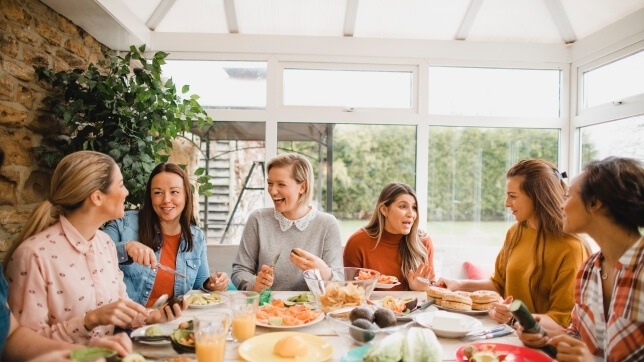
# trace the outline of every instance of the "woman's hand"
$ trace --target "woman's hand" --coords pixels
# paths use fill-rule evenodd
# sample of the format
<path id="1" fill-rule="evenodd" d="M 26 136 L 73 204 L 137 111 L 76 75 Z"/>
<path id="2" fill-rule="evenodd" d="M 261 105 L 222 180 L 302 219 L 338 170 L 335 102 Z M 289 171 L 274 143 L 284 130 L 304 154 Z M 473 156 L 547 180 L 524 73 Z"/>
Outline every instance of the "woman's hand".
<path id="1" fill-rule="evenodd" d="M 439 278 L 439 279 L 436 284 L 436 286 L 448 289 L 448 290 L 453 291 L 461 290 L 462 289 L 461 284 L 458 280 L 455 280 L 443 278 Z"/>
<path id="2" fill-rule="evenodd" d="M 101 338 L 95 339 L 90 340 L 89 346 L 91 346 L 107 348 L 116 351 L 118 355 L 123 357 L 131 353 L 133 349 L 132 341 L 131 340 L 126 333 L 119 333 L 112 336 L 106 336 Z"/>
<path id="3" fill-rule="evenodd" d="M 425 263 L 421 263 L 415 271 L 410 270 L 407 274 L 407 281 L 411 290 L 420 291 L 425 291 L 432 284 L 428 284 L 427 281 L 431 282 L 435 277 L 435 275 L 432 267 Z M 419 278 L 424 279 L 422 282 Z"/>
<path id="4" fill-rule="evenodd" d="M 188 308 L 188 301 L 184 298 L 181 304 L 175 304 L 171 307 L 167 304 L 160 308 L 150 311 L 147 319 L 146 320 L 146 324 L 162 323 L 174 320 L 182 315 L 182 311 Z"/>
<path id="5" fill-rule="evenodd" d="M 300 248 L 294 248 L 290 254 L 290 259 L 293 264 L 303 271 L 310 269 L 321 269 L 328 268 L 327 264 L 320 258 Z"/>
<path id="6" fill-rule="evenodd" d="M 557 348 L 557 354 L 556 359 L 560 362 L 594 362 L 595 358 L 583 341 L 574 338 L 566 334 L 561 334 L 550 339 L 549 343 Z"/>
<path id="7" fill-rule="evenodd" d="M 272 266 L 262 265 L 259 272 L 257 274 L 255 283 L 253 286 L 253 291 L 258 292 L 258 293 L 267 288 L 271 287 L 274 281 L 273 268 Z"/>
<path id="8" fill-rule="evenodd" d="M 214 291 L 222 291 L 227 290 L 229 283 L 229 278 L 226 272 L 214 272 L 209 278 L 205 285 L 206 289 Z"/>
<path id="9" fill-rule="evenodd" d="M 488 313 L 490 317 L 499 323 L 505 324 L 509 322 L 512 318 L 512 314 L 509 309 L 509 305 L 513 300 L 513 296 L 508 296 L 503 302 L 495 303 L 492 309 Z"/>
<path id="10" fill-rule="evenodd" d="M 153 269 L 156 268 L 157 262 L 156 256 L 153 250 L 149 247 L 137 241 L 128 241 L 125 247 L 125 250 L 129 257 L 135 262 L 142 265 L 149 266 Z"/>
<path id="11" fill-rule="evenodd" d="M 144 320 L 148 317 L 148 312 L 145 307 L 129 299 L 122 299 L 102 306 L 86 313 L 83 319 L 83 323 L 86 329 L 91 330 L 97 326 L 104 325 L 114 325 L 126 329 L 137 324 L 141 319 Z"/>
<path id="12" fill-rule="evenodd" d="M 513 326 L 516 331 L 519 338 L 526 346 L 533 348 L 543 347 L 548 343 L 550 339 L 547 335 L 540 333 L 526 333 L 523 327 L 517 322 Z M 540 318 L 537 316 L 535 316 L 535 320 L 539 323 Z"/>

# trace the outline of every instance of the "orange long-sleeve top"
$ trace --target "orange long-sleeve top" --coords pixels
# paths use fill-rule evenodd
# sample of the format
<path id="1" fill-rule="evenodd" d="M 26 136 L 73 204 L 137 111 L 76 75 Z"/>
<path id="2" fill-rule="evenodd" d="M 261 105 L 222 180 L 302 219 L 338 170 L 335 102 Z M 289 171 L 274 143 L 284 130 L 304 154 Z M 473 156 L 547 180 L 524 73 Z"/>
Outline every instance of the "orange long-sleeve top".
<path id="1" fill-rule="evenodd" d="M 401 270 L 402 262 L 400 255 L 398 253 L 398 248 L 403 237 L 403 234 L 392 234 L 384 230 L 380 241 L 376 247 L 376 239 L 369 236 L 364 229 L 361 228 L 352 235 L 348 240 L 344 250 L 343 259 L 345 267 L 356 267 L 373 269 L 378 271 L 382 274 L 389 275 L 397 277 L 401 284 L 388 290 L 395 291 L 405 291 L 410 290 L 409 285 Z M 427 258 L 425 262 L 433 269 L 433 244 L 429 236 L 425 233 L 425 237 L 421 240 L 427 249 Z"/>

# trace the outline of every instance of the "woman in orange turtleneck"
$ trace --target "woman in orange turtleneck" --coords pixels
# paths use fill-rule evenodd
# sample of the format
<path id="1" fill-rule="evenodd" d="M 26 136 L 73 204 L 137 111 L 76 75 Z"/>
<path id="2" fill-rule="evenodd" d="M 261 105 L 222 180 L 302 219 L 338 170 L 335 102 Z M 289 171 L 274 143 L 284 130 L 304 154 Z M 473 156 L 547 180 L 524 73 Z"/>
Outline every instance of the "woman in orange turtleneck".
<path id="1" fill-rule="evenodd" d="M 395 277 L 402 283 L 389 290 L 426 290 L 428 285 L 422 278 L 433 281 L 435 277 L 433 265 L 433 245 L 428 235 L 418 229 L 417 199 L 414 190 L 409 186 L 403 183 L 390 183 L 384 187 L 380 194 L 375 210 L 367 226 L 355 232 L 348 240 L 344 250 L 344 267 L 358 267 L 378 270 L 381 274 Z"/>

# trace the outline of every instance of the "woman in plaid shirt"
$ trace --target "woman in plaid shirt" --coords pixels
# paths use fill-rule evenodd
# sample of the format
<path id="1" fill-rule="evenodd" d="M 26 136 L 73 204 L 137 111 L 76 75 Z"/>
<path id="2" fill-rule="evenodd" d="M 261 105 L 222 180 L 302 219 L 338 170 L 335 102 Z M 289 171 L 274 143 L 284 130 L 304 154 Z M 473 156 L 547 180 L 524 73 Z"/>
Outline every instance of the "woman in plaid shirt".
<path id="1" fill-rule="evenodd" d="M 639 230 L 644 226 L 644 168 L 641 162 L 633 159 L 610 157 L 600 161 L 593 161 L 585 167 L 583 173 L 576 178 L 570 188 L 567 198 L 562 207 L 566 216 L 564 231 L 572 233 L 586 233 L 596 241 L 601 250 L 587 258 L 578 274 L 575 291 L 575 307 L 572 313 L 572 323 L 565 334 L 550 333 L 551 338 L 541 335 L 518 333 L 526 345 L 537 347 L 548 343 L 557 347 L 557 360 L 561 362 L 568 361 L 594 361 L 596 356 L 608 361 L 644 361 L 644 239 Z"/>

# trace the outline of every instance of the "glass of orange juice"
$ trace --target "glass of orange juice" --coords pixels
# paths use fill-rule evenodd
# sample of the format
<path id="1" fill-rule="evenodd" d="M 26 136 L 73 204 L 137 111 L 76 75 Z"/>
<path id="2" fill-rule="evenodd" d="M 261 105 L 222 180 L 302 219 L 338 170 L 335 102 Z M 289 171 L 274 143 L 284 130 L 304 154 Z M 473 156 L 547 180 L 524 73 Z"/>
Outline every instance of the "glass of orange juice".
<path id="1" fill-rule="evenodd" d="M 233 313 L 232 328 L 232 336 L 237 341 L 243 341 L 254 336 L 255 332 L 255 325 L 256 317 L 259 301 L 259 293 L 250 291 L 241 291 L 230 294 L 229 302 Z"/>
<path id="2" fill-rule="evenodd" d="M 226 337 L 231 324 L 232 319 L 230 314 L 223 310 L 221 311 L 215 311 L 198 315 L 194 319 L 195 346 L 197 359 L 198 362 L 224 362 Z"/>

